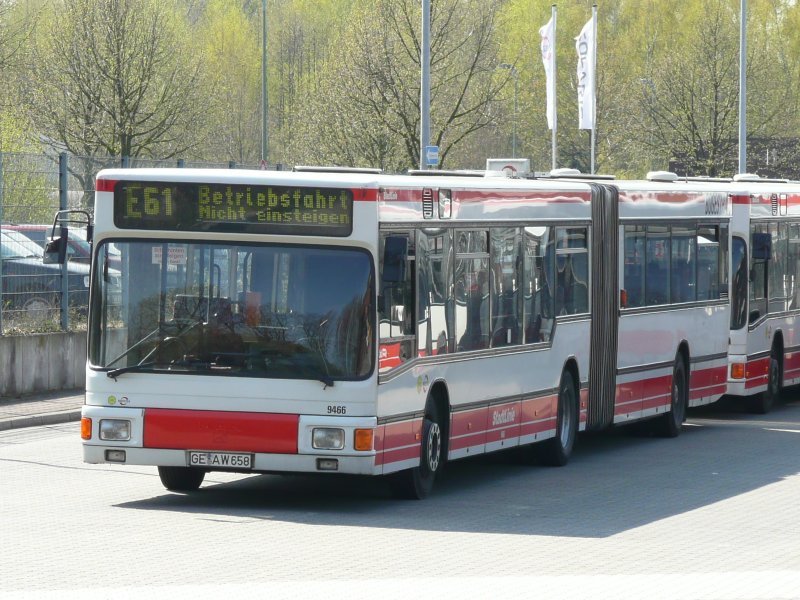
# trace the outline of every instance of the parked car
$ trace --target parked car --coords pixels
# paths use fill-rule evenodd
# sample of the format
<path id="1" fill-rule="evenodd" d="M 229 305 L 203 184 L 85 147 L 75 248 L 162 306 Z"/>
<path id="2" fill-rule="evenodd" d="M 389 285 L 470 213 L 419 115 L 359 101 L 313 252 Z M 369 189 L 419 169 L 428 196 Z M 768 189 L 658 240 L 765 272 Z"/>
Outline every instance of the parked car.
<path id="1" fill-rule="evenodd" d="M 61 297 L 61 282 L 62 266 L 58 264 L 45 264 L 42 257 L 43 249 L 20 232 L 8 229 L 4 224 L 0 229 L 0 246 L 2 290 L 2 309 L 24 312 L 31 316 L 40 316 L 44 313 L 59 306 Z M 89 265 L 69 260 L 67 267 L 69 298 L 69 304 L 84 313 L 88 305 Z"/>
<path id="2" fill-rule="evenodd" d="M 85 239 L 85 230 L 77 227 L 69 229 L 67 252 L 67 259 L 71 262 L 90 264 L 91 260 L 91 244 Z M 3 224 L 0 228 L 10 231 L 18 231 L 34 242 L 43 249 L 50 237 L 53 229 L 52 225 L 40 224 Z M 119 270 L 121 261 L 118 252 L 113 252 L 113 245 L 110 255 L 110 266 Z M 61 232 L 57 227 L 56 236 Z"/>

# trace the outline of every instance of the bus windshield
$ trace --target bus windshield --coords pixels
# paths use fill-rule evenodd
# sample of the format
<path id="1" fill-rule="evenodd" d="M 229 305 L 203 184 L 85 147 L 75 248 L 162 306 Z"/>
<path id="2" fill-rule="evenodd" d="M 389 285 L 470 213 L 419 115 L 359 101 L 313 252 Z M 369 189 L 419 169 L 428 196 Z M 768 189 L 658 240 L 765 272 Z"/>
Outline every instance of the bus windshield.
<path id="1" fill-rule="evenodd" d="M 374 360 L 374 277 L 370 253 L 359 249 L 292 245 L 115 240 L 99 244 L 94 276 L 89 342 L 89 360 L 94 368 L 110 369 L 109 377 L 132 371 L 147 371 L 293 379 L 316 379 L 332 385 L 333 381 L 365 379 L 372 372 Z M 122 295 L 108 276 L 111 261 L 121 271 Z"/>

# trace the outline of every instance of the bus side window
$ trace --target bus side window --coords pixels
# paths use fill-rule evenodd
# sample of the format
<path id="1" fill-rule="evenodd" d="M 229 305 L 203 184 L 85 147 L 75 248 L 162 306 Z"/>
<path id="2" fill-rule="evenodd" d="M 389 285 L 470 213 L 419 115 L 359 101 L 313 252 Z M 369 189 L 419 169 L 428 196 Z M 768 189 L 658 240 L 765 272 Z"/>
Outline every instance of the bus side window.
<path id="1" fill-rule="evenodd" d="M 627 225 L 624 229 L 624 288 L 627 294 L 627 307 L 634 308 L 644 306 L 645 291 L 644 282 L 645 246 L 645 231 L 643 226 Z"/>
<path id="2" fill-rule="evenodd" d="M 491 279 L 489 275 L 489 258 L 488 231 L 456 231 L 455 281 L 455 318 L 457 350 L 463 351 L 489 348 L 490 342 L 490 313 Z"/>
<path id="3" fill-rule="evenodd" d="M 452 246 L 450 230 L 443 229 L 432 231 L 421 230 L 417 232 L 417 296 L 418 300 L 417 313 L 417 352 L 419 356 L 429 356 L 443 354 L 452 352 L 453 340 L 450 255 Z"/>
<path id="4" fill-rule="evenodd" d="M 769 234 L 769 224 L 758 223 L 751 226 L 751 250 L 749 280 L 750 290 L 749 296 L 750 300 L 749 322 L 753 323 L 766 314 L 767 310 L 767 270 L 769 261 L 755 256 L 753 239 L 756 234 Z"/>
<path id="5" fill-rule="evenodd" d="M 584 313 L 589 311 L 588 268 L 588 249 L 587 230 L 583 228 L 557 228 L 556 233 L 556 311 L 556 315 L 568 315 Z"/>
<path id="6" fill-rule="evenodd" d="M 769 263 L 769 313 L 785 311 L 787 307 L 786 272 L 786 256 L 788 252 L 788 226 L 784 223 L 770 223 L 770 230 L 772 241 L 772 257 Z"/>
<path id="7" fill-rule="evenodd" d="M 379 327 L 379 371 L 384 372 L 402 364 L 414 356 L 414 310 L 413 283 L 415 276 L 413 232 L 387 232 L 381 234 L 378 265 L 380 272 L 378 281 L 379 287 L 378 317 Z M 398 255 L 386 259 L 387 239 L 407 237 L 405 257 Z M 390 255 L 399 248 L 398 239 L 388 242 Z M 384 273 L 384 268 L 393 271 Z M 401 259 L 405 264 L 397 264 Z"/>
<path id="8" fill-rule="evenodd" d="M 672 226 L 670 275 L 671 279 L 671 303 L 692 302 L 696 300 L 696 284 L 697 248 L 696 229 L 680 226 Z"/>
<path id="9" fill-rule="evenodd" d="M 492 347 L 516 344 L 521 342 L 519 289 L 521 279 L 519 271 L 521 267 L 519 230 L 515 228 L 496 228 L 491 230 L 492 291 L 491 314 Z"/>
<path id="10" fill-rule="evenodd" d="M 720 249 L 718 228 L 714 226 L 699 226 L 697 234 L 697 301 L 720 299 L 719 271 L 720 259 Z"/>
<path id="11" fill-rule="evenodd" d="M 789 226 L 788 255 L 788 263 L 786 276 L 787 282 L 787 293 L 789 297 L 789 309 L 796 310 L 800 307 L 800 224 L 792 222 Z"/>
<path id="12" fill-rule="evenodd" d="M 733 236 L 732 241 L 731 261 L 732 265 L 731 316 L 731 323 L 730 328 L 733 330 L 738 330 L 744 327 L 747 323 L 747 297 L 748 275 L 747 248 L 745 240 L 737 236 Z"/>
<path id="13" fill-rule="evenodd" d="M 524 254 L 523 271 L 524 310 L 523 323 L 524 343 L 528 344 L 550 341 L 554 324 L 554 245 L 552 237 L 553 227 L 525 227 L 523 231 L 523 250 Z"/>
<path id="14" fill-rule="evenodd" d="M 646 267 L 645 276 L 646 306 L 668 304 L 670 297 L 670 279 L 669 275 L 670 257 L 670 235 L 668 226 L 647 226 L 646 231 Z"/>

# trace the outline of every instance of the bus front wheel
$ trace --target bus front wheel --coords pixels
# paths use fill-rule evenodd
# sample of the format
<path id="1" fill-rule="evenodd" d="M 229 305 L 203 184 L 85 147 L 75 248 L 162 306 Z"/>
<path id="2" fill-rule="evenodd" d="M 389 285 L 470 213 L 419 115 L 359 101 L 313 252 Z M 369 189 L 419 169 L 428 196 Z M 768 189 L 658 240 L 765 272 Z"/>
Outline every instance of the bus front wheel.
<path id="1" fill-rule="evenodd" d="M 205 475 L 205 471 L 200 469 L 188 467 L 175 467 L 159 466 L 158 471 L 161 482 L 167 490 L 181 492 L 189 492 L 196 491 L 202 483 Z"/>
<path id="2" fill-rule="evenodd" d="M 751 413 L 758 414 L 765 414 L 769 413 L 779 397 L 781 390 L 781 366 L 777 353 L 774 349 L 771 354 L 768 369 L 768 384 L 766 390 L 752 397 L 749 402 L 749 408 Z"/>
<path id="3" fill-rule="evenodd" d="M 435 480 L 442 470 L 446 454 L 444 448 L 443 431 L 441 425 L 441 418 L 434 402 L 428 401 L 423 422 L 420 462 L 419 466 L 396 473 L 390 476 L 392 489 L 396 497 L 406 499 L 424 499 L 432 492 Z"/>

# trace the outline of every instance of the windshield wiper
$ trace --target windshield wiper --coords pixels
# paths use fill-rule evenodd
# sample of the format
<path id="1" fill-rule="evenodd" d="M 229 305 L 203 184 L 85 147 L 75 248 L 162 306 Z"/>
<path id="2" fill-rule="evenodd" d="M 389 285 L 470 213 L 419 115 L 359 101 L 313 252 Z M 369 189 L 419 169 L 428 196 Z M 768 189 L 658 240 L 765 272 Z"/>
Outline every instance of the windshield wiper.
<path id="1" fill-rule="evenodd" d="M 334 385 L 334 381 L 331 377 L 324 375 L 318 375 L 318 380 L 324 384 L 326 388 L 329 387 L 333 387 Z"/>
<path id="2" fill-rule="evenodd" d="M 144 362 L 134 365 L 113 369 L 107 372 L 107 377 L 112 378 L 116 381 L 118 376 L 125 373 L 129 372 L 140 371 L 144 371 L 149 369 L 159 363 L 152 361 L 149 362 Z"/>

